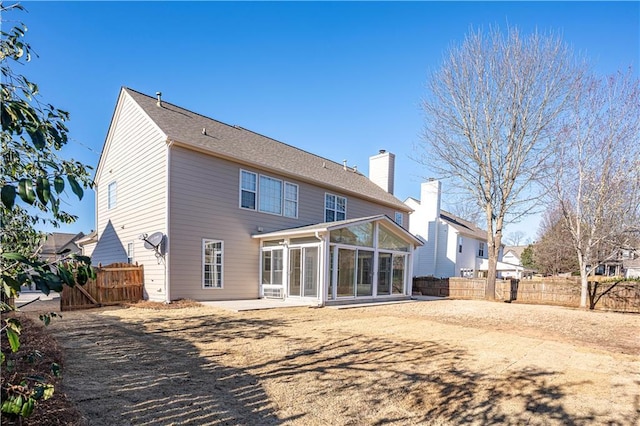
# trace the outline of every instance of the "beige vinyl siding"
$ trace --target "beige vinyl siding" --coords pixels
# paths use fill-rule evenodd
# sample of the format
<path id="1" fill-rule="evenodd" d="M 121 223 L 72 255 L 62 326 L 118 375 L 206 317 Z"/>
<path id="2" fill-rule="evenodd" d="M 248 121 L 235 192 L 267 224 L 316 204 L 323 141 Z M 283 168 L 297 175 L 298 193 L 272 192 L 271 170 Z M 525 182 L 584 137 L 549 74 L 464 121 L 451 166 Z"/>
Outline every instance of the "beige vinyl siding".
<path id="1" fill-rule="evenodd" d="M 324 197 L 326 192 L 347 197 L 347 218 L 363 217 L 378 214 L 385 214 L 392 218 L 396 210 L 334 190 L 322 188 L 293 178 L 239 164 L 180 147 L 171 147 L 170 220 L 171 250 L 170 261 L 171 299 L 188 298 L 199 300 L 227 300 L 259 297 L 259 243 L 250 236 L 257 234 L 260 227 L 263 233 L 324 222 Z M 298 218 L 293 218 L 240 208 L 240 169 L 298 185 Z M 203 239 L 219 240 L 224 241 L 223 289 L 202 289 L 202 243 Z"/>
<path id="2" fill-rule="evenodd" d="M 89 257 L 92 257 L 93 252 L 96 246 L 96 243 L 86 243 L 82 248 L 82 255 Z"/>
<path id="3" fill-rule="evenodd" d="M 164 287 L 164 265 L 158 263 L 153 251 L 144 248 L 139 236 L 144 233 L 150 234 L 156 231 L 166 233 L 166 137 L 130 98 L 128 94 L 122 91 L 96 178 L 97 219 L 98 241 L 92 255 L 93 264 L 105 264 L 127 261 L 127 243 L 134 242 L 134 257 L 133 261 L 144 265 L 145 289 L 145 297 L 152 300 L 165 300 Z M 117 181 L 116 206 L 108 210 L 108 185 Z"/>

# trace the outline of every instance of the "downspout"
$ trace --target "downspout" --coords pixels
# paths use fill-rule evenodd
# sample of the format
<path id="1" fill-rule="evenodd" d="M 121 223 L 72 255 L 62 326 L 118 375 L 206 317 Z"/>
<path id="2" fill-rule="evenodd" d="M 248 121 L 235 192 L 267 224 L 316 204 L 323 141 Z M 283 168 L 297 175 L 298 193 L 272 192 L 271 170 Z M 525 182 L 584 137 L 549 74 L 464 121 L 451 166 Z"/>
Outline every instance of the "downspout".
<path id="1" fill-rule="evenodd" d="M 171 303 L 170 290 L 170 240 L 171 242 L 170 233 L 170 215 L 171 207 L 170 188 L 171 178 L 170 174 L 171 168 L 171 149 L 174 142 L 170 140 L 167 140 L 167 146 L 166 171 L 165 175 L 167 180 L 166 185 L 166 193 L 165 234 L 166 235 L 165 242 L 164 267 L 164 281 L 165 303 Z"/>

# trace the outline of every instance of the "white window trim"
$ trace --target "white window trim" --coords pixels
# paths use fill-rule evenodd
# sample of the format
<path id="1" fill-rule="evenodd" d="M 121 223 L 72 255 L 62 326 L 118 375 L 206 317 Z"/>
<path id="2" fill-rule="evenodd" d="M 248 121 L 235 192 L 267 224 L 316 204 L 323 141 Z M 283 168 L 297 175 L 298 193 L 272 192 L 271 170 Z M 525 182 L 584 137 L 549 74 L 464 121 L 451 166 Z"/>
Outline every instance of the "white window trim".
<path id="1" fill-rule="evenodd" d="M 484 258 L 485 248 L 485 243 L 481 241 L 480 241 L 478 245 L 478 257 Z"/>
<path id="2" fill-rule="evenodd" d="M 298 218 L 299 198 L 299 185 L 289 182 L 284 181 L 283 190 L 283 216 L 296 219 Z M 296 189 L 296 200 L 290 200 L 286 198 L 287 193 L 286 189 L 287 185 L 294 186 Z M 295 214 L 292 216 L 286 214 L 286 205 L 287 201 L 295 201 Z"/>
<path id="3" fill-rule="evenodd" d="M 224 288 L 224 241 L 220 240 L 207 238 L 202 238 L 201 255 L 201 281 L 202 289 L 207 290 L 219 290 Z M 213 286 L 205 286 L 205 247 L 207 243 L 220 243 L 221 250 L 221 260 L 220 285 L 219 287 Z"/>
<path id="4" fill-rule="evenodd" d="M 107 209 L 109 210 L 114 209 L 117 205 L 117 181 L 111 181 L 107 186 Z M 112 187 L 113 189 L 113 197 L 111 195 L 112 195 Z M 113 201 L 112 203 L 112 197 Z"/>
<path id="5" fill-rule="evenodd" d="M 325 192 L 325 195 L 323 201 L 323 205 L 324 209 L 323 210 L 325 220 L 326 222 L 326 212 L 328 209 L 326 204 L 327 196 L 328 195 L 335 197 L 335 207 L 333 210 L 335 214 L 334 217 L 334 221 L 338 221 L 337 217 L 336 217 L 338 212 L 337 208 L 338 204 L 338 198 L 340 198 L 344 199 L 344 219 L 340 219 L 342 220 L 346 220 L 347 218 L 347 197 L 338 195 L 336 194 Z"/>
<path id="6" fill-rule="evenodd" d="M 133 265 L 134 261 L 135 245 L 134 241 L 130 241 L 127 245 L 127 255 L 128 263 Z M 130 251 L 128 250 L 131 249 Z"/>
<path id="7" fill-rule="evenodd" d="M 404 216 L 402 212 L 395 211 L 394 223 L 395 221 L 398 225 L 403 226 L 404 218 Z M 400 221 L 397 220 L 399 216 L 400 220 Z"/>
<path id="8" fill-rule="evenodd" d="M 276 216 L 279 216 L 297 219 L 299 214 L 299 210 L 300 186 L 295 183 L 287 181 L 283 179 L 260 173 L 253 172 L 245 169 L 240 169 L 239 180 L 238 207 L 244 210 L 255 211 Z M 262 177 L 274 180 L 281 183 L 281 196 L 280 203 L 281 213 L 276 213 L 262 210 L 260 206 L 260 180 Z M 256 180 L 256 187 L 255 191 L 243 188 L 242 183 L 243 172 L 254 175 Z M 255 194 L 255 208 L 242 207 L 242 195 L 243 191 L 251 192 Z M 286 199 L 286 189 L 287 185 L 294 186 L 296 189 L 296 199 Z M 295 202 L 295 215 L 287 215 L 285 207 L 287 201 Z M 346 208 L 346 196 L 345 199 L 345 210 Z"/>
<path id="9" fill-rule="evenodd" d="M 258 208 L 259 201 L 258 194 L 259 182 L 259 178 L 257 173 L 242 169 L 240 169 L 239 178 L 239 197 L 238 204 L 240 208 L 245 210 L 256 211 Z M 242 178 L 243 176 L 243 172 L 254 175 L 256 180 L 256 187 L 255 191 L 248 190 L 244 189 L 242 185 L 243 183 Z M 243 191 L 252 192 L 255 194 L 255 208 L 242 207 L 242 195 Z"/>

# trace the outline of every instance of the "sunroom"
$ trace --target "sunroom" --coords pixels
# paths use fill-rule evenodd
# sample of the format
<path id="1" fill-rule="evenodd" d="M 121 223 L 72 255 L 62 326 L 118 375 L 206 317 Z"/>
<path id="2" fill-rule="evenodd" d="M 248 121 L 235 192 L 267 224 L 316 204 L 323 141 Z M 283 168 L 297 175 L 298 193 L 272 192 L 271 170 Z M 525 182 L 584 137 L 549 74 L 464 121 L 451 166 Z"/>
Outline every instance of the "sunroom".
<path id="1" fill-rule="evenodd" d="M 383 300 L 408 299 L 411 295 L 412 253 L 421 241 L 383 214 L 369 217 L 317 224 L 267 233 L 253 235 L 260 243 L 261 256 L 260 295 L 265 298 L 300 299 L 317 302 L 322 305 Z"/>

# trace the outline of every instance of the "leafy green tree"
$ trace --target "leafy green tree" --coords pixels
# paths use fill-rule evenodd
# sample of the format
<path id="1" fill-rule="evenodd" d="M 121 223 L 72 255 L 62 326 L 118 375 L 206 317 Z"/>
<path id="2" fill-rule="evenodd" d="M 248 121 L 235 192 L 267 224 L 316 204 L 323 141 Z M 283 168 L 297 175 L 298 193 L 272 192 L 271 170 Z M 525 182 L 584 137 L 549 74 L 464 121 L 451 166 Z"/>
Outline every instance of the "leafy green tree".
<path id="1" fill-rule="evenodd" d="M 75 221 L 76 217 L 61 209 L 61 201 L 69 189 L 79 199 L 83 198 L 84 190 L 91 185 L 88 167 L 78 161 L 62 159 L 58 153 L 67 142 L 68 130 L 65 123 L 69 117 L 68 113 L 42 100 L 37 85 L 14 70 L 32 60 L 32 48 L 24 39 L 27 29 L 24 23 L 7 30 L 0 30 L 1 107 L 0 112 L 1 129 L 0 142 L 2 159 L 0 163 L 0 289 L 2 296 L 1 310 L 3 314 L 2 334 L 6 334 L 11 350 L 15 353 L 19 347 L 20 324 L 16 317 L 6 314 L 13 308 L 4 301 L 19 294 L 22 286 L 33 284 L 44 293 L 62 290 L 63 285 L 83 284 L 95 275 L 88 257 L 76 256 L 54 263 L 41 262 L 37 257 L 44 236 L 35 229 L 36 225 L 49 223 L 54 226 Z M 11 417 L 27 417 L 33 410 L 37 400 L 48 398 L 54 392 L 51 384 L 25 379 L 18 383 L 2 383 L 2 414 Z M 20 4 L 6 5 L 0 2 L 0 15 L 3 21 L 7 13 L 24 10 Z M 4 369 L 7 355 L 3 352 L 1 361 Z M 52 315 L 45 315 L 42 319 L 47 323 Z"/>
<path id="2" fill-rule="evenodd" d="M 521 256 L 521 260 L 522 266 L 528 269 L 536 269 L 536 266 L 534 260 L 534 248 L 532 244 L 529 244 L 523 251 Z"/>

